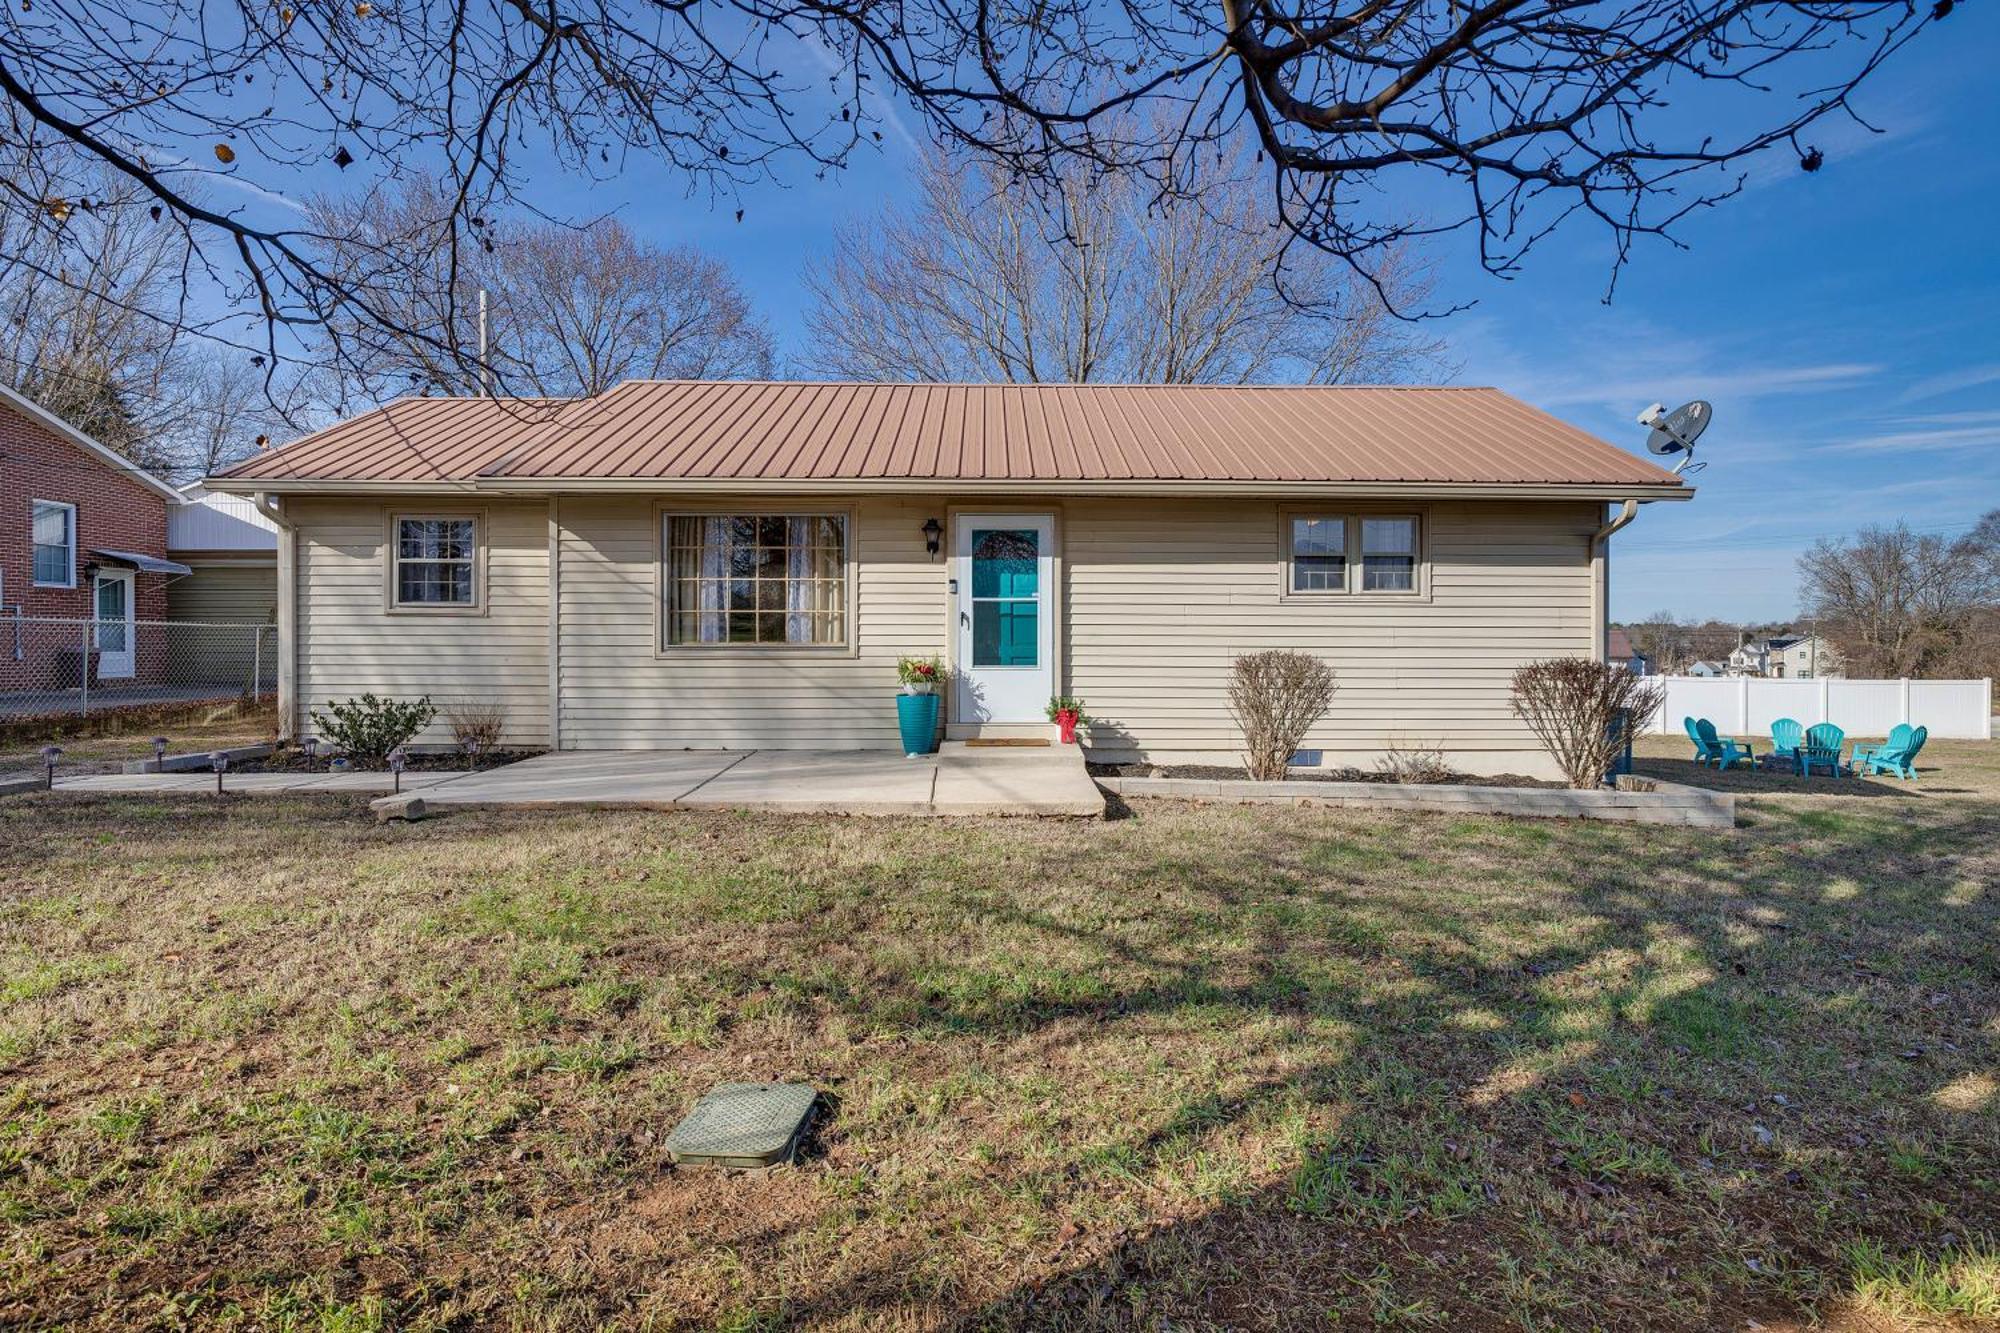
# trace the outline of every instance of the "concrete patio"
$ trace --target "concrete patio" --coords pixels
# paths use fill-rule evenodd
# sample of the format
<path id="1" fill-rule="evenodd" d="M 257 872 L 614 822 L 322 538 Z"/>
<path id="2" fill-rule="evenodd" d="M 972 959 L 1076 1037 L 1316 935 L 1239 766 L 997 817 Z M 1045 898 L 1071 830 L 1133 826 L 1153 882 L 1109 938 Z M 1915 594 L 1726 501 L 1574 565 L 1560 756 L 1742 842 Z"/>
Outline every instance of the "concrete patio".
<path id="1" fill-rule="evenodd" d="M 1080 747 L 976 747 L 947 742 L 938 754 L 913 759 L 891 752 L 773 751 L 621 751 L 555 752 L 479 773 L 413 772 L 403 775 L 402 798 L 386 795 L 374 803 L 381 813 L 395 813 L 399 803 L 418 796 L 427 812 L 470 807 L 504 808 L 571 807 L 743 810 L 885 816 L 997 815 L 1099 817 L 1105 798 L 1087 773 Z M 241 794 L 390 793 L 390 774 L 366 772 L 344 774 L 234 773 L 224 776 L 225 790 Z M 195 794 L 215 790 L 212 773 L 109 774 L 56 781 L 61 792 Z"/>

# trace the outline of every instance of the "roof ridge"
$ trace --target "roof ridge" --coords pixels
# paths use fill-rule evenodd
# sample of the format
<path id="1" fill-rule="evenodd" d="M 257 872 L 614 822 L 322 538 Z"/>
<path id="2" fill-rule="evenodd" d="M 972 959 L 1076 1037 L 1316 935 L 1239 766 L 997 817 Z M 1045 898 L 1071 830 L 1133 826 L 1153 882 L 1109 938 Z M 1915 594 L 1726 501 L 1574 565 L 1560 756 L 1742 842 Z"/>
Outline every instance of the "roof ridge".
<path id="1" fill-rule="evenodd" d="M 1355 391 L 1462 392 L 1506 392 L 1494 385 L 1363 383 L 1352 384 L 1248 383 L 1171 383 L 1140 381 L 1054 381 L 1020 382 L 984 380 L 883 380 L 662 378 L 642 377 L 626 379 L 596 395 L 580 396 L 602 399 L 629 387 L 644 385 L 735 385 L 771 387 L 898 388 L 951 388 L 1029 390 L 1138 390 L 1344 392 Z"/>

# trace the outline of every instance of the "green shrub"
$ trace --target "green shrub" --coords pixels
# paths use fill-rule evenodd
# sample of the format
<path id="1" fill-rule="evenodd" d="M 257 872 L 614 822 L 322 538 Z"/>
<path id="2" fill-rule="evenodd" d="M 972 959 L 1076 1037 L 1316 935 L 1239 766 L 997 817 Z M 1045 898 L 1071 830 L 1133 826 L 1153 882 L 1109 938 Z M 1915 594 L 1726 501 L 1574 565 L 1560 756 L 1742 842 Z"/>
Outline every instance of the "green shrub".
<path id="1" fill-rule="evenodd" d="M 428 695 L 413 701 L 384 700 L 368 693 L 342 702 L 329 700 L 326 714 L 313 709 L 309 715 L 318 734 L 346 752 L 351 758 L 373 764 L 384 763 L 389 752 L 411 740 L 433 720 L 437 713 Z"/>

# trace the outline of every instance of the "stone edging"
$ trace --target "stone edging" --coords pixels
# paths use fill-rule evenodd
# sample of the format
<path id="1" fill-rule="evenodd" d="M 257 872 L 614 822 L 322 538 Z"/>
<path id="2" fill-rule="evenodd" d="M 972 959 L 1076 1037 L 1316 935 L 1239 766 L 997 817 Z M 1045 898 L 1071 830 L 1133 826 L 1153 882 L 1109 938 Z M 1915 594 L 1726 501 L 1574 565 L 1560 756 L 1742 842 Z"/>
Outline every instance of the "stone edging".
<path id="1" fill-rule="evenodd" d="M 1297 806 L 1418 810 L 1440 813 L 1479 813 L 1551 818 L 1575 818 L 1730 828 L 1735 824 L 1735 795 L 1648 779 L 1648 789 L 1580 790 L 1354 782 L 1218 780 L 1178 778 L 1099 777 L 1099 786 L 1122 797 L 1155 797 L 1210 802 L 1287 804 Z"/>
<path id="2" fill-rule="evenodd" d="M 120 770 L 126 774 L 138 774 L 164 772 L 210 771 L 212 750 L 166 756 L 163 762 L 150 759 L 126 761 Z M 231 765 L 242 761 L 267 757 L 275 752 L 275 744 L 264 743 L 224 749 Z"/>

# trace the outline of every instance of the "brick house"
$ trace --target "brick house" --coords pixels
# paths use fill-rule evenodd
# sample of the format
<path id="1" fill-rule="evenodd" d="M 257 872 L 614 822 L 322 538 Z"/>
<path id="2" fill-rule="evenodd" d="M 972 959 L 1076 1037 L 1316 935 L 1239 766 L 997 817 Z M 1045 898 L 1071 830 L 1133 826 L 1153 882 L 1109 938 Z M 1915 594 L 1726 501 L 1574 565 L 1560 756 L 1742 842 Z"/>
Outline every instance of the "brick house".
<path id="1" fill-rule="evenodd" d="M 87 640 L 92 685 L 145 684 L 164 679 L 166 646 L 159 635 L 141 634 L 138 623 L 167 617 L 167 581 L 190 571 L 167 557 L 167 511 L 180 497 L 173 488 L 12 390 L 0 386 L 0 690 L 44 690 L 76 687 Z M 93 628 L 86 624 L 94 612 L 102 623 Z"/>

